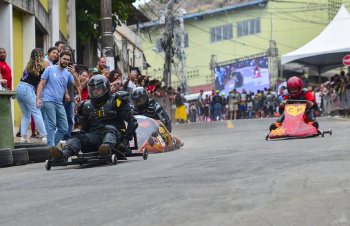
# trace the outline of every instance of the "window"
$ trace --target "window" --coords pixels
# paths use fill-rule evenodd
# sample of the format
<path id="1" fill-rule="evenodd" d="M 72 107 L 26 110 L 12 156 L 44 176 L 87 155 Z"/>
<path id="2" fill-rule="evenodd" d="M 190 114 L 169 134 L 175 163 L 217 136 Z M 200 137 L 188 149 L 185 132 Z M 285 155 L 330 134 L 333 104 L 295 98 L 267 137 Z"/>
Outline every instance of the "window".
<path id="1" fill-rule="evenodd" d="M 236 24 L 237 30 L 237 37 L 241 37 L 245 36 L 252 35 L 259 33 L 260 33 L 260 18 L 258 18 L 254 19 L 245 21 L 239 22 Z"/>
<path id="2" fill-rule="evenodd" d="M 232 39 L 233 37 L 233 25 L 231 24 L 226 25 L 217 27 L 211 28 L 210 32 L 211 38 L 211 43 L 227 40 Z"/>

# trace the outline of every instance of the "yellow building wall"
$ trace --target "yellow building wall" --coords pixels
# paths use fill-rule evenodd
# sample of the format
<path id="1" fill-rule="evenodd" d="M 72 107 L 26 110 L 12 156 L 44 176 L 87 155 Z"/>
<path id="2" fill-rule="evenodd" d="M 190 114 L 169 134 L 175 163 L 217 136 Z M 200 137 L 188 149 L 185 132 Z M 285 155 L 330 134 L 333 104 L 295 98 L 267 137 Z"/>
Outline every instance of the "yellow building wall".
<path id="1" fill-rule="evenodd" d="M 14 9 L 13 14 L 13 69 L 12 73 L 13 81 L 13 86 L 15 90 L 17 86 L 23 73 L 23 33 L 22 14 Z M 14 114 L 15 126 L 19 126 L 20 125 L 21 117 L 22 117 L 20 108 L 17 101 L 14 101 Z"/>
<path id="2" fill-rule="evenodd" d="M 66 4 L 66 0 L 59 0 L 59 28 L 64 37 L 67 39 L 67 19 L 66 10 L 67 6 Z"/>
<path id="3" fill-rule="evenodd" d="M 48 11 L 48 0 L 39 0 L 42 5 L 46 11 L 47 13 Z"/>

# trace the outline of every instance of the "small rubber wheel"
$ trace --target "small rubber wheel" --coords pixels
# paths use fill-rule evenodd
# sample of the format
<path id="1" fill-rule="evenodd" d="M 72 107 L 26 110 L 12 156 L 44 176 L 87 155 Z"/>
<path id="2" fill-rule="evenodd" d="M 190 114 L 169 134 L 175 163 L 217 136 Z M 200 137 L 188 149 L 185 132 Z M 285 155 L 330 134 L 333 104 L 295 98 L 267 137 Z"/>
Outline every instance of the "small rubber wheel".
<path id="1" fill-rule="evenodd" d="M 269 135 L 267 132 L 265 135 L 265 139 L 267 142 Z"/>
<path id="2" fill-rule="evenodd" d="M 51 168 L 51 164 L 49 160 L 46 160 L 45 163 L 45 167 L 48 172 Z"/>
<path id="3" fill-rule="evenodd" d="M 319 131 L 321 132 L 321 136 L 324 137 L 324 130 Z"/>
<path id="4" fill-rule="evenodd" d="M 111 163 L 114 165 L 118 164 L 117 163 L 117 157 L 114 153 L 111 157 Z"/>
<path id="5" fill-rule="evenodd" d="M 147 160 L 148 156 L 148 151 L 145 149 L 143 149 L 143 159 L 146 160 Z"/>
<path id="6" fill-rule="evenodd" d="M 329 132 L 329 134 L 332 135 L 332 129 L 330 127 Z"/>

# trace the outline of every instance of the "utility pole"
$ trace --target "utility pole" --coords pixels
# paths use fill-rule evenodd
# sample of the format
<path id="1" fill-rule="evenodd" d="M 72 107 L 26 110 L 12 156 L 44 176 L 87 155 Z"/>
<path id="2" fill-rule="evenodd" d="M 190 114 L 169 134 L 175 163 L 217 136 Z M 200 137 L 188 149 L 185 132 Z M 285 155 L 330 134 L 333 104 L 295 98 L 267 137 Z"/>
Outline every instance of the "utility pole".
<path id="1" fill-rule="evenodd" d="M 278 52 L 278 48 L 276 48 L 276 44 L 274 40 L 270 40 L 270 47 L 268 51 L 269 62 L 270 80 L 270 84 L 273 89 L 276 89 L 277 87 L 277 81 L 278 69 L 277 60 Z"/>
<path id="2" fill-rule="evenodd" d="M 109 67 L 110 65 L 110 70 L 114 70 L 115 69 L 114 60 L 113 38 L 113 34 L 112 15 L 112 0 L 100 0 L 101 6 L 101 35 L 102 51 L 101 55 L 106 58 L 106 62 Z"/>
<path id="3" fill-rule="evenodd" d="M 163 44 L 165 52 L 165 61 L 164 72 L 164 76 L 163 78 L 166 86 L 170 87 L 171 85 L 171 64 L 173 61 L 173 35 L 174 23 L 173 6 L 176 0 L 170 0 L 167 4 L 166 8 L 165 9 L 165 27 L 163 35 L 164 35 L 163 40 Z"/>
<path id="4" fill-rule="evenodd" d="M 181 84 L 183 89 L 183 93 L 186 94 L 188 94 L 188 90 L 186 78 L 186 64 L 185 45 L 185 38 L 184 19 L 183 20 L 184 13 L 184 9 L 180 9 L 179 15 L 180 25 L 180 30 L 181 44 L 180 53 L 182 65 L 182 79 Z"/>
<path id="5" fill-rule="evenodd" d="M 215 75 L 214 70 L 216 66 L 217 62 L 217 56 L 215 55 L 211 55 L 210 67 L 211 72 L 212 88 L 215 89 L 216 89 L 215 84 Z"/>

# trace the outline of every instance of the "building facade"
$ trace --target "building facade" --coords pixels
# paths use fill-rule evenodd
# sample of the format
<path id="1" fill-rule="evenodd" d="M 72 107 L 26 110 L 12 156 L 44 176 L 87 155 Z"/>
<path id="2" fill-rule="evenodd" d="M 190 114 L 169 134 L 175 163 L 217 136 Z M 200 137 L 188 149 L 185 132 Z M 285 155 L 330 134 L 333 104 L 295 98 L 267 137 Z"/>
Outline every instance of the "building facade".
<path id="1" fill-rule="evenodd" d="M 31 51 L 35 48 L 43 48 L 45 53 L 50 47 L 54 46 L 55 42 L 60 40 L 66 42 L 74 49 L 76 48 L 75 4 L 75 0 L 0 0 L 0 31 L 0 46 L 6 49 L 7 55 L 6 61 L 12 70 L 12 80 L 13 78 L 12 88 L 14 91 L 20 80 L 24 69 L 29 60 Z M 12 112 L 14 112 L 14 116 L 15 126 L 19 126 L 21 119 L 21 111 L 17 102 L 18 101 L 14 101 Z"/>
<path id="2" fill-rule="evenodd" d="M 217 62 L 222 62 L 244 57 L 265 52 L 269 55 L 269 50 L 272 46 L 277 49 L 276 58 L 277 66 L 281 55 L 295 50 L 302 46 L 314 38 L 324 29 L 337 13 L 343 1 L 330 1 L 326 0 L 310 1 L 272 1 L 258 0 L 209 11 L 190 14 L 184 16 L 184 22 L 187 38 L 185 45 L 186 63 L 186 77 L 188 86 L 196 89 L 199 87 L 206 87 L 210 84 L 213 84 L 214 76 L 210 68 L 210 64 L 212 55 L 216 55 Z M 160 40 L 163 36 L 163 25 L 158 21 L 144 26 L 143 39 L 144 53 L 153 69 L 148 71 L 152 77 L 161 80 L 163 77 L 165 54 L 160 45 Z M 175 87 L 182 85 L 179 77 L 172 73 L 172 86 Z M 274 68 L 276 72 L 273 79 L 277 79 L 278 73 L 277 68 Z M 176 71 L 175 67 L 172 71 Z"/>

